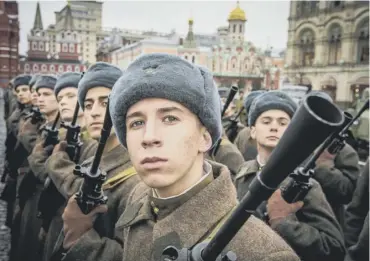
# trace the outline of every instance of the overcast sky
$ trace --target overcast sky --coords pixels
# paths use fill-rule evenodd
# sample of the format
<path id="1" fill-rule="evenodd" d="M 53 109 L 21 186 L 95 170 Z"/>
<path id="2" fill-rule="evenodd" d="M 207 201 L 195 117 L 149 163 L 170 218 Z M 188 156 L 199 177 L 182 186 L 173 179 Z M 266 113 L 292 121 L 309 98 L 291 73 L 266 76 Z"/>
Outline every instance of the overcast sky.
<path id="1" fill-rule="evenodd" d="M 103 27 L 115 27 L 131 29 L 160 31 L 161 32 L 169 32 L 173 29 L 180 33 L 186 33 L 188 28 L 187 21 L 192 16 L 194 20 L 194 31 L 197 33 L 216 33 L 217 27 L 227 25 L 227 18 L 231 10 L 236 7 L 236 1 L 140 1 L 136 0 L 134 1 L 103 1 Z M 247 20 L 245 34 L 245 39 L 252 42 L 259 47 L 264 48 L 270 45 L 278 49 L 286 48 L 287 36 L 289 8 L 289 1 L 240 1 L 240 6 L 246 13 Z M 36 5 L 37 1 L 24 1 L 19 1 L 20 37 L 20 53 L 25 54 L 27 50 L 27 35 L 33 25 L 36 9 Z M 50 24 L 55 23 L 55 16 L 54 12 L 60 10 L 66 5 L 67 1 L 40 1 L 43 24 L 45 29 Z"/>

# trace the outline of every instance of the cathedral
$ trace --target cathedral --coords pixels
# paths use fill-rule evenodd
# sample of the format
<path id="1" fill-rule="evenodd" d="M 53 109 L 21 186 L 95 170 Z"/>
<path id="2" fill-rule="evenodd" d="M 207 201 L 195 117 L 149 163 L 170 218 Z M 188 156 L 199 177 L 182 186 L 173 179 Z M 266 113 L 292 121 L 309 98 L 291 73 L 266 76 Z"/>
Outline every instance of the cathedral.
<path id="1" fill-rule="evenodd" d="M 269 52 L 256 47 L 252 42 L 244 40 L 245 30 L 245 24 L 247 20 L 245 12 L 240 6 L 238 1 L 236 8 L 232 10 L 228 17 L 228 26 L 219 27 L 217 31 L 219 36 L 220 42 L 212 48 L 211 63 L 210 67 L 213 72 L 216 83 L 220 86 L 228 86 L 235 85 L 242 89 L 249 91 L 253 89 L 267 88 L 268 89 L 277 89 L 279 86 L 279 79 L 282 68 L 282 57 L 277 57 L 273 58 Z"/>
<path id="2" fill-rule="evenodd" d="M 361 96 L 364 90 L 369 87 L 369 1 L 320 1 L 290 1 L 290 8 L 289 26 L 288 35 L 288 44 L 284 70 L 287 77 L 286 81 L 295 84 L 304 85 L 316 90 L 323 90 L 330 94 L 337 104 L 344 108 L 351 107 Z"/>
<path id="3" fill-rule="evenodd" d="M 81 48 L 81 41 L 78 33 L 75 29 L 73 23 L 70 4 L 68 4 L 65 8 L 66 15 L 64 17 L 63 26 L 56 28 L 55 33 L 50 34 L 50 30 L 45 30 L 42 21 L 40 5 L 38 1 L 33 27 L 28 36 L 28 50 L 26 59 L 21 62 L 21 71 L 30 74 L 38 73 L 47 74 L 61 74 L 65 72 L 80 72 L 86 70 L 86 66 L 82 63 Z"/>

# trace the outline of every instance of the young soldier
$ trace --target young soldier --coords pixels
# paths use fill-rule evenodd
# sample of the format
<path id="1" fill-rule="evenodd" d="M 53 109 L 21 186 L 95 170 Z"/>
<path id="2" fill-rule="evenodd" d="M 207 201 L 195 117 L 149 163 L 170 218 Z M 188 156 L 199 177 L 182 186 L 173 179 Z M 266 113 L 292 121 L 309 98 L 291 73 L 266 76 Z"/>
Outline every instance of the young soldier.
<path id="1" fill-rule="evenodd" d="M 248 161 L 253 159 L 256 157 L 257 153 L 255 142 L 251 139 L 250 134 L 250 127 L 248 126 L 248 122 L 246 122 L 246 127 L 239 132 L 235 140 L 234 139 L 234 143 L 237 147 L 243 156 L 244 160 Z M 244 108 L 246 112 L 246 118 L 247 118 L 250 108 L 251 105 L 254 99 L 260 95 L 266 92 L 267 91 L 261 90 L 257 90 L 259 91 L 253 91 L 249 93 L 244 102 Z"/>
<path id="2" fill-rule="evenodd" d="M 349 145 L 346 142 L 344 146 L 337 154 L 332 155 L 326 150 L 321 154 L 316 163 L 314 179 L 319 182 L 325 195 L 333 210 L 336 217 L 343 229 L 344 223 L 344 219 L 345 205 L 349 204 L 353 196 L 354 191 L 356 187 L 356 182 L 360 172 L 358 162 L 360 161 L 357 152 Z M 311 91 L 308 95 L 319 95 L 333 103 L 333 101 L 330 95 L 322 91 Z"/>
<path id="3" fill-rule="evenodd" d="M 35 84 L 38 79 L 40 76 L 40 74 L 36 74 L 34 75 L 33 75 L 31 79 L 29 85 L 30 83 L 31 94 L 31 98 L 32 104 L 33 106 L 37 106 L 38 104 L 38 93 L 36 91 Z"/>
<path id="4" fill-rule="evenodd" d="M 20 127 L 20 123 L 29 112 L 29 108 L 31 100 L 30 97 L 30 93 L 29 82 L 32 76 L 26 75 L 20 75 L 15 77 L 12 83 L 17 100 L 17 107 L 11 114 L 7 120 L 6 156 L 5 171 L 7 172 L 6 185 L 1 196 L 3 200 L 7 201 L 7 216 L 6 225 L 12 228 L 12 246 L 10 256 L 13 258 L 16 251 L 16 245 L 18 240 L 19 234 L 20 210 L 17 208 L 18 204 L 17 196 L 18 188 L 22 178 L 20 177 L 19 168 L 22 164 L 22 160 L 17 153 L 16 146 L 18 142 L 17 137 Z M 25 158 L 28 155 L 24 155 Z"/>
<path id="5" fill-rule="evenodd" d="M 46 164 L 50 176 L 61 194 L 67 198 L 71 198 L 63 214 L 64 226 L 64 246 L 66 254 L 63 260 L 110 260 L 122 256 L 122 242 L 117 242 L 113 238 L 122 236 L 114 232 L 114 226 L 118 219 L 125 209 L 126 201 L 129 193 L 135 185 L 139 182 L 139 178 L 132 166 L 126 149 L 121 146 L 113 129 L 106 143 L 100 164 L 100 169 L 108 174 L 103 188 L 108 200 L 107 211 L 96 222 L 91 218 L 96 211 L 86 215 L 82 214 L 73 197 L 81 185 L 83 179 L 73 174 L 74 165 L 68 158 L 65 152 L 60 151 L 51 156 Z M 84 112 L 87 129 L 91 138 L 99 141 L 108 102 L 108 97 L 115 82 L 122 75 L 122 71 L 116 67 L 102 62 L 98 62 L 89 68 L 81 80 L 78 87 L 78 97 L 79 103 Z M 92 163 L 93 156 L 83 163 L 86 167 Z M 86 233 L 79 239 L 81 229 Z M 55 246 L 58 251 L 60 246 Z M 98 212 L 103 210 L 99 207 Z"/>
<path id="6" fill-rule="evenodd" d="M 18 260 L 40 260 L 39 249 L 39 242 L 38 238 L 42 220 L 37 217 L 38 212 L 37 210 L 39 198 L 42 191 L 45 180 L 45 169 L 43 165 L 41 168 L 39 163 L 44 157 L 44 150 L 43 146 L 44 138 L 43 127 L 41 127 L 36 138 L 35 146 L 28 158 L 29 165 L 32 172 L 25 174 L 29 176 L 29 180 L 26 185 L 34 193 L 26 200 L 22 213 L 20 229 L 20 238 L 18 246 Z M 56 77 L 51 75 L 41 75 L 35 83 L 36 90 L 39 96 L 38 103 L 40 111 L 44 116 L 46 120 L 44 126 L 53 124 L 58 112 L 58 105 L 54 95 L 54 89 L 56 81 Z M 49 152 L 53 148 L 48 148 Z"/>
<path id="7" fill-rule="evenodd" d="M 43 260 L 50 260 L 51 254 L 59 234 L 63 226 L 62 215 L 66 202 L 62 202 L 64 197 L 49 190 L 49 192 L 45 191 L 42 198 L 43 209 L 47 208 L 48 212 L 43 218 L 44 225 L 41 234 L 46 232 L 43 256 Z M 78 84 L 81 78 L 81 73 L 68 72 L 59 76 L 54 89 L 54 93 L 58 103 L 59 111 L 62 121 L 69 124 L 73 119 L 73 116 L 78 99 L 77 98 L 77 90 Z M 52 154 L 50 157 L 45 152 L 44 157 L 37 162 L 42 166 L 46 166 L 46 170 L 45 172 L 50 178 L 55 172 L 67 170 L 65 168 L 75 164 L 69 157 L 65 150 L 67 143 L 64 139 L 54 149 Z M 78 157 L 79 161 L 76 163 L 81 163 L 88 158 L 92 156 L 96 148 L 96 141 L 90 138 L 86 130 L 83 112 L 80 107 L 78 114 L 76 124 L 81 127 L 80 137 L 82 144 Z M 59 161 L 55 168 L 56 169 L 49 169 L 48 166 L 49 159 Z M 67 132 L 63 128 L 63 132 Z"/>
<path id="8" fill-rule="evenodd" d="M 267 202 L 267 206 L 263 203 L 256 215 L 263 218 L 267 211 L 267 222 L 280 236 L 284 238 L 302 259 L 306 261 L 327 260 L 343 260 L 345 250 L 340 227 L 320 186 L 316 181 L 312 179 L 313 186 L 303 201 L 289 204 L 282 198 L 280 189 L 276 190 Z M 248 191 L 249 185 L 258 172 L 263 168 L 287 127 L 296 109 L 296 103 L 284 93 L 279 91 L 271 91 L 263 94 L 254 100 L 251 106 L 248 117 L 249 126 L 251 127 L 251 137 L 256 141 L 258 154 L 256 159 L 246 162 L 242 165 L 241 169 L 236 178 L 235 182 L 238 193 L 238 198 L 242 198 Z"/>
<path id="9" fill-rule="evenodd" d="M 348 248 L 348 253 L 347 260 L 352 261 L 369 260 L 369 157 L 357 181 L 357 185 L 352 200 L 349 204 L 346 210 L 345 215 L 346 221 L 344 230 L 346 245 Z"/>
<path id="10" fill-rule="evenodd" d="M 123 237 L 124 246 L 122 260 L 159 260 L 165 247 L 172 245 L 180 248 L 193 246 L 207 237 L 219 223 L 237 204 L 236 194 L 229 171 L 226 166 L 205 160 L 205 154 L 221 137 L 222 130 L 219 97 L 211 74 L 205 69 L 196 66 L 176 56 L 164 54 L 142 55 L 132 63 L 114 86 L 111 96 L 110 110 L 114 126 L 121 143 L 128 148 L 131 160 L 143 182 L 136 186 L 130 195 L 129 204 L 115 227 Z M 240 260 L 299 260 L 289 246 L 264 224 L 252 216 L 225 249 L 234 251 Z"/>
<path id="11" fill-rule="evenodd" d="M 4 100 L 4 117 L 6 121 L 12 113 L 16 110 L 17 106 L 17 98 L 16 94 L 14 90 L 14 79 L 16 78 L 13 78 L 10 82 L 9 80 L 8 88 L 4 90 L 3 94 Z"/>

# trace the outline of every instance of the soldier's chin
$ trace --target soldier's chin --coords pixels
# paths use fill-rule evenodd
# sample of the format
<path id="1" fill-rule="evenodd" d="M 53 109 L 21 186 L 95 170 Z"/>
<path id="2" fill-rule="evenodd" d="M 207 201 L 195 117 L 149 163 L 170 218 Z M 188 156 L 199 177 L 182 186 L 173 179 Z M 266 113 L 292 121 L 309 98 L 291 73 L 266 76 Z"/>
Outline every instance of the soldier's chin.
<path id="1" fill-rule="evenodd" d="M 267 148 L 272 149 L 274 149 L 276 147 L 279 141 L 280 140 L 274 140 L 276 141 L 270 140 L 268 141 L 263 145 Z"/>
<path id="2" fill-rule="evenodd" d="M 150 173 L 142 171 L 141 170 L 140 176 L 143 182 L 148 186 L 154 189 L 159 189 L 159 190 L 167 188 L 173 184 L 175 182 L 172 182 L 168 176 L 158 172 L 159 173 L 153 172 L 155 173 L 149 172 Z"/>
<path id="3" fill-rule="evenodd" d="M 71 122 L 73 117 L 73 115 L 68 111 L 62 111 L 61 113 L 61 117 L 63 121 L 67 122 Z"/>
<path id="4" fill-rule="evenodd" d="M 89 128 L 88 131 L 89 135 L 92 139 L 99 140 L 101 135 L 101 130 L 98 130 Z"/>

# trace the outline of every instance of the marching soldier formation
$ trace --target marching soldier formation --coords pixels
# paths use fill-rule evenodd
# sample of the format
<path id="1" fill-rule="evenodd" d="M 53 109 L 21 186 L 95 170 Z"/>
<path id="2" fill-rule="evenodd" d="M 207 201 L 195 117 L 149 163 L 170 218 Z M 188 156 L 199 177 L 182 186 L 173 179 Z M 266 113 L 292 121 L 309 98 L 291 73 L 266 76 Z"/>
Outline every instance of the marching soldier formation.
<path id="1" fill-rule="evenodd" d="M 111 260 L 140 261 L 181 260 L 256 260 L 352 261 L 369 260 L 369 159 L 365 167 L 360 168 L 357 152 L 345 140 L 354 119 L 345 120 L 344 114 L 325 93 L 312 91 L 298 104 L 285 92 L 261 90 L 244 94 L 242 89 L 238 99 L 233 99 L 231 90 L 228 97 L 220 97 L 211 72 L 176 56 L 158 53 L 140 56 L 124 71 L 108 63 L 98 62 L 92 65 L 83 73 L 68 72 L 61 75 L 20 75 L 11 80 L 4 96 L 7 131 L 6 144 L 6 164 L 1 179 L 5 186 L 0 198 L 7 202 L 6 224 L 11 230 L 11 249 L 8 256 L 11 261 Z M 320 119 L 320 123 L 331 129 L 316 145 L 314 149 L 304 154 L 301 146 L 286 142 L 294 129 L 298 129 L 310 120 L 300 116 L 303 111 Z M 305 144 L 313 146 L 307 130 L 293 133 Z M 323 108 L 332 108 L 318 114 L 310 107 L 321 103 Z M 298 162 L 289 174 L 283 172 L 287 162 Z M 319 133 L 318 125 L 312 124 L 312 133 Z M 368 100 L 361 112 L 369 108 Z M 338 119 L 338 125 L 331 122 L 333 118 Z M 277 156 L 283 161 L 275 163 Z"/>

